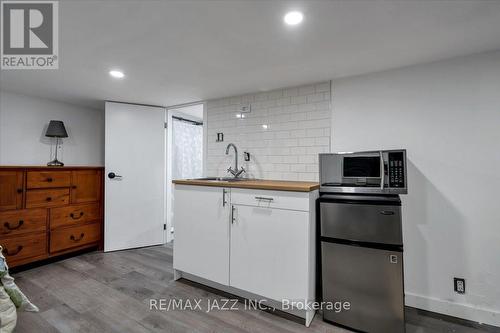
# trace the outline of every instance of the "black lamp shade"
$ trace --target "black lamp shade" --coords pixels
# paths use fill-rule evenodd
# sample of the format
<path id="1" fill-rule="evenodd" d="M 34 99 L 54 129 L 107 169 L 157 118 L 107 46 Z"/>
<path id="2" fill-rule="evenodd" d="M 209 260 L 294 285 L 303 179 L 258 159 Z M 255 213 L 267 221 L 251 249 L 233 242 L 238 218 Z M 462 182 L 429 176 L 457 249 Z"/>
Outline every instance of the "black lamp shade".
<path id="1" fill-rule="evenodd" d="M 51 120 L 47 128 L 47 130 L 45 134 L 46 137 L 51 137 L 64 138 L 68 137 L 68 135 L 63 122 L 58 120 Z"/>

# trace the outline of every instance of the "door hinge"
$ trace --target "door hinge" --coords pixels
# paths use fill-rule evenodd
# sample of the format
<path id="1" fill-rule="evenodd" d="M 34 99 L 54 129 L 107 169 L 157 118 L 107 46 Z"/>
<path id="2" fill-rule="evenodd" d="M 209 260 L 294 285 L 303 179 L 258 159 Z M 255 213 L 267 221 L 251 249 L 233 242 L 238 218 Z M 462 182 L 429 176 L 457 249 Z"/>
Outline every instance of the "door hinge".
<path id="1" fill-rule="evenodd" d="M 167 225 L 165 223 L 163 226 L 163 230 L 166 230 L 167 229 Z"/>
<path id="2" fill-rule="evenodd" d="M 168 128 L 168 123 L 166 122 L 164 122 L 164 127 L 165 129 Z"/>

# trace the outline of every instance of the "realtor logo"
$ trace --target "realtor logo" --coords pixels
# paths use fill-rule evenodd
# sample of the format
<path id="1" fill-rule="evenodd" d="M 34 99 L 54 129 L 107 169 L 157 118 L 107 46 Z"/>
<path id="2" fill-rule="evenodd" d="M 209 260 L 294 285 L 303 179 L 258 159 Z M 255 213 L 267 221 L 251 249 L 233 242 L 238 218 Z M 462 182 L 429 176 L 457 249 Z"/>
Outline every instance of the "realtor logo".
<path id="1" fill-rule="evenodd" d="M 58 69 L 58 1 L 1 1 L 1 53 L 1 69 Z"/>

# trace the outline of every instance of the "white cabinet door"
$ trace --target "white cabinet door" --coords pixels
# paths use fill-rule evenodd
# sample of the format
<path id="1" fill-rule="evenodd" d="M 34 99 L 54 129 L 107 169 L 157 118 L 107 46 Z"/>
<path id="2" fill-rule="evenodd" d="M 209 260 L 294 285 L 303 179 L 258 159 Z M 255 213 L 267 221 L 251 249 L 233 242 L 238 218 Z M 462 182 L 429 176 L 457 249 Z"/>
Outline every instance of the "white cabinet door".
<path id="1" fill-rule="evenodd" d="M 233 215 L 234 219 L 231 230 L 230 285 L 277 301 L 285 299 L 303 301 L 307 299 L 308 291 L 308 243 L 307 239 L 309 222 L 309 213 L 302 211 L 287 210 L 240 205 L 233 205 L 234 209 Z"/>
<path id="2" fill-rule="evenodd" d="M 173 212 L 175 238 L 174 243 L 174 268 L 224 285 L 229 285 L 229 239 L 230 225 L 229 214 L 230 210 L 229 195 L 229 189 L 216 187 L 175 185 Z"/>

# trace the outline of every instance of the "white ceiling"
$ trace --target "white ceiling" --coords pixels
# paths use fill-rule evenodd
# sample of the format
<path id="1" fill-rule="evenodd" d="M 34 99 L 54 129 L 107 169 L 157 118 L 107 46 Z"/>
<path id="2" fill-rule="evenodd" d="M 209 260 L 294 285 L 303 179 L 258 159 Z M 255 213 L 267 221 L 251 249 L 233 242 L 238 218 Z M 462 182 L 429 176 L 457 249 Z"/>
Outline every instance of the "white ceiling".
<path id="1" fill-rule="evenodd" d="M 61 0 L 60 5 L 60 69 L 40 71 L 31 70 L 1 71 L 0 89 L 102 108 L 104 99 L 167 106 L 188 102 L 284 87 L 422 63 L 500 48 L 500 1 L 419 1 L 355 1 L 210 1 L 75 1 Z M 301 9 L 305 16 L 302 26 L 292 28 L 282 25 L 282 15 L 290 9 Z M 120 81 L 107 76 L 111 68 L 123 69 L 127 77 Z"/>

